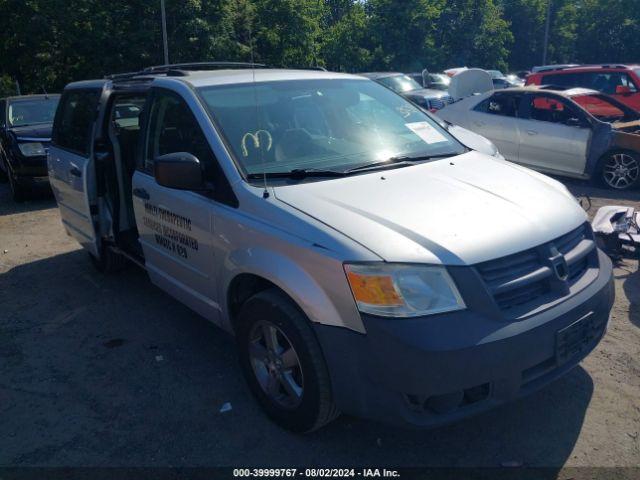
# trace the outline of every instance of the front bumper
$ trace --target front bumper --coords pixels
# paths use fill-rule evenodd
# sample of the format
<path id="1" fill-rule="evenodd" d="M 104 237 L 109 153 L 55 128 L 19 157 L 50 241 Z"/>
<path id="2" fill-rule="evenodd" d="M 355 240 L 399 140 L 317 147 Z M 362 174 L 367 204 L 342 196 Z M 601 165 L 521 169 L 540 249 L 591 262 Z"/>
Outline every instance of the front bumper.
<path id="1" fill-rule="evenodd" d="M 346 413 L 390 423 L 418 426 L 433 426 L 455 421 L 491 408 L 536 390 L 562 375 L 578 364 L 598 343 L 604 334 L 614 299 L 611 261 L 602 253 L 598 251 L 600 267 L 597 278 L 588 286 L 566 300 L 540 313 L 518 321 L 499 321 L 476 311 L 469 310 L 413 319 L 388 319 L 362 315 L 367 334 L 363 335 L 346 329 L 314 324 L 329 368 L 335 401 L 339 409 Z"/>

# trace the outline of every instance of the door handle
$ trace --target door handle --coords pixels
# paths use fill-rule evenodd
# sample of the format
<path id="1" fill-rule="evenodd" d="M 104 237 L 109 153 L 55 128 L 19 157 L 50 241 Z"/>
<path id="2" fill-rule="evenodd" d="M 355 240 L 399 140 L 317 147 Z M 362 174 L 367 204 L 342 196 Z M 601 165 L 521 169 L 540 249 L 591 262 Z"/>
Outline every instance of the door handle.
<path id="1" fill-rule="evenodd" d="M 133 191 L 133 195 L 140 198 L 145 200 L 149 200 L 150 196 L 148 192 L 143 188 L 134 188 Z"/>
<path id="2" fill-rule="evenodd" d="M 484 122 L 480 121 L 474 121 L 474 124 L 478 126 L 484 126 L 485 124 Z"/>
<path id="3" fill-rule="evenodd" d="M 537 131 L 531 130 L 526 130 L 527 134 L 533 136 L 533 135 L 537 135 L 538 133 Z"/>
<path id="4" fill-rule="evenodd" d="M 69 173 L 77 177 L 82 177 L 82 172 L 78 167 L 74 166 L 70 168 Z"/>

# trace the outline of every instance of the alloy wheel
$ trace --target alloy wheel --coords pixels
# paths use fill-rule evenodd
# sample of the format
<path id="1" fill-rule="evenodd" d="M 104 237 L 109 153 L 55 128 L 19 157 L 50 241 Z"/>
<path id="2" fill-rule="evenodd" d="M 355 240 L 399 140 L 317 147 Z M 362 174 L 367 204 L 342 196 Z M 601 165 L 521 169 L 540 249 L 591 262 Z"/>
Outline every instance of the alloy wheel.
<path id="1" fill-rule="evenodd" d="M 625 189 L 635 184 L 640 174 L 640 166 L 637 160 L 630 155 L 623 153 L 617 153 L 610 156 L 604 165 L 602 175 L 607 185 L 615 189 Z"/>
<path id="2" fill-rule="evenodd" d="M 304 380 L 299 358 L 291 342 L 281 329 L 271 322 L 262 320 L 253 325 L 249 337 L 249 355 L 252 368 L 256 378 L 264 393 L 274 402 L 281 407 L 288 409 L 294 409 L 301 403 L 304 390 Z"/>

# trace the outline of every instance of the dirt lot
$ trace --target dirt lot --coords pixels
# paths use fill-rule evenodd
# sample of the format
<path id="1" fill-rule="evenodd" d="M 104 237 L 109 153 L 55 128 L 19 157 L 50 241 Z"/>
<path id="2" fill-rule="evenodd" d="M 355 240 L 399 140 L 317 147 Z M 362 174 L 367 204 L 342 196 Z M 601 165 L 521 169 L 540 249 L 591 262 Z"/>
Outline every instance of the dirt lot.
<path id="1" fill-rule="evenodd" d="M 11 203 L 6 185 L 0 185 L 0 466 L 84 466 L 275 466 L 300 465 L 475 466 L 527 465 L 532 466 L 640 466 L 640 275 L 637 262 L 628 260 L 616 268 L 616 303 L 608 333 L 595 352 L 572 372 L 536 394 L 499 409 L 458 424 L 429 431 L 401 430 L 345 416 L 311 436 L 296 436 L 280 430 L 262 415 L 241 378 L 231 338 L 151 285 L 142 271 L 132 268 L 114 276 L 103 276 L 94 271 L 85 253 L 63 231 L 54 201 L 46 197 L 19 205 Z M 640 192 L 618 196 L 577 183 L 568 185 L 577 194 L 591 193 L 594 208 L 613 203 L 640 205 Z M 226 401 L 234 408 L 225 414 L 218 411 Z"/>

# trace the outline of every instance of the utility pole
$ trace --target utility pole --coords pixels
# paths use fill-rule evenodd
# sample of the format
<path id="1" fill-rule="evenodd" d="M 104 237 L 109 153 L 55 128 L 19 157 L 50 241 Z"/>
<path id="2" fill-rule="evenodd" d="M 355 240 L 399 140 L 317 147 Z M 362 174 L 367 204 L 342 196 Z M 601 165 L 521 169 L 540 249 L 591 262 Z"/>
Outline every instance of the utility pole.
<path id="1" fill-rule="evenodd" d="M 547 7 L 544 39 L 543 50 L 542 65 L 547 65 L 547 57 L 549 37 L 550 23 L 551 12 L 552 0 L 548 0 Z"/>
<path id="2" fill-rule="evenodd" d="M 165 65 L 169 65 L 168 45 L 167 36 L 166 17 L 165 6 L 165 0 L 161 0 L 161 11 L 162 27 L 163 43 L 164 63 Z"/>

